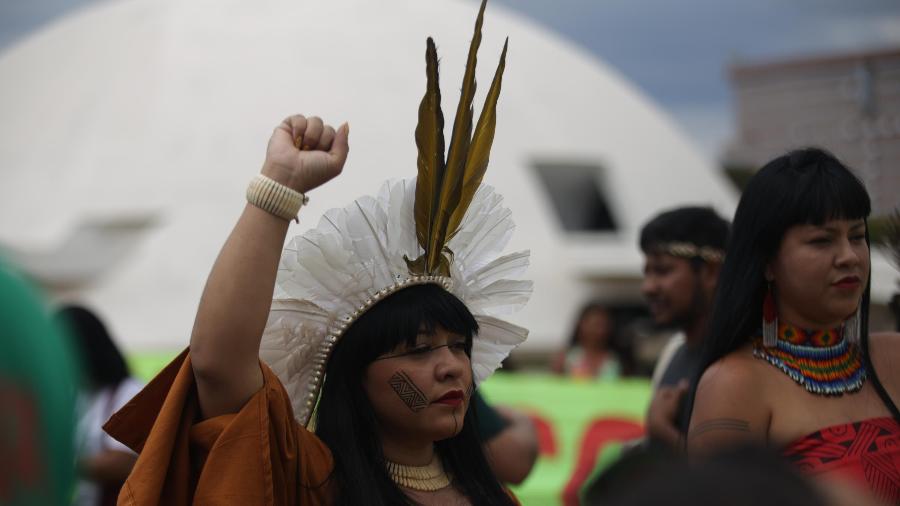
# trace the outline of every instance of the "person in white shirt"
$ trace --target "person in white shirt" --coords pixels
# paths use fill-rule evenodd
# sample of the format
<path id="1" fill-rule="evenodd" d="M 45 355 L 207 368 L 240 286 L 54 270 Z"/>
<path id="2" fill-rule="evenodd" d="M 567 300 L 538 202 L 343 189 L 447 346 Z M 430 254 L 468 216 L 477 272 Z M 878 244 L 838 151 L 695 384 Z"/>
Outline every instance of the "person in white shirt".
<path id="1" fill-rule="evenodd" d="M 80 359 L 82 378 L 77 400 L 78 420 L 75 443 L 76 449 L 76 466 L 79 477 L 72 503 L 78 506 L 97 506 L 115 503 L 119 489 L 134 465 L 136 454 L 104 432 L 101 427 L 111 415 L 124 405 L 141 390 L 142 385 L 131 376 L 127 364 L 100 319 L 92 312 L 82 307 L 68 306 L 59 310 L 59 317 L 69 330 Z"/>

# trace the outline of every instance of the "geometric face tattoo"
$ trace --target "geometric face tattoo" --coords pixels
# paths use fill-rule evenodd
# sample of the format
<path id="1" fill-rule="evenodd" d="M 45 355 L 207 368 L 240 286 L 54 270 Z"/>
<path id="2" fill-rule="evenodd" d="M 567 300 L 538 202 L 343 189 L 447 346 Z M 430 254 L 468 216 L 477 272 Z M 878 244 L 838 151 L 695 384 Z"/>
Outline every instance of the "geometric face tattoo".
<path id="1" fill-rule="evenodd" d="M 427 397 L 423 393 L 403 370 L 399 370 L 388 380 L 389 384 L 402 401 L 414 412 L 420 411 L 426 407 L 428 403 Z"/>

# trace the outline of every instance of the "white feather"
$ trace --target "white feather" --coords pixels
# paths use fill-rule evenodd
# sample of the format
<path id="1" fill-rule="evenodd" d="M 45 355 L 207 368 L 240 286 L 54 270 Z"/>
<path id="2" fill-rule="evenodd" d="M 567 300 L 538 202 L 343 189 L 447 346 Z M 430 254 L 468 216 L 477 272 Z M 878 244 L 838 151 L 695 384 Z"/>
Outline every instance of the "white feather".
<path id="1" fill-rule="evenodd" d="M 353 322 L 361 310 L 371 306 L 374 294 L 410 276 L 404 257 L 415 259 L 423 252 L 417 241 L 414 219 L 415 178 L 385 182 L 376 197 L 361 197 L 346 207 L 327 211 L 316 227 L 291 240 L 283 252 L 276 281 L 275 300 L 262 338 L 260 356 L 279 377 L 290 395 L 298 422 L 306 424 L 311 414 L 313 402 L 320 388 L 323 366 L 316 356 L 327 356 L 329 335 L 340 335 L 344 325 Z M 496 369 L 510 352 L 527 338 L 527 330 L 495 318 L 523 307 L 531 293 L 531 282 L 517 279 L 528 266 L 528 251 L 500 256 L 514 229 L 509 210 L 502 205 L 502 197 L 483 184 L 476 193 L 458 232 L 447 245 L 455 254 L 451 267 L 452 291 L 475 314 L 481 328 L 473 344 L 472 365 L 476 381 L 480 383 Z"/>

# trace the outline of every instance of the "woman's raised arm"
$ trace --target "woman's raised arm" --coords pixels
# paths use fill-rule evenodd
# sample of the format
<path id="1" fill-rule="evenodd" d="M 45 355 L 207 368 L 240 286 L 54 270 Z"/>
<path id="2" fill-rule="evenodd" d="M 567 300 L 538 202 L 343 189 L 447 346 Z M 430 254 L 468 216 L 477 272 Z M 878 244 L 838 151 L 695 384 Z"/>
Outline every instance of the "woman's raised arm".
<path id="1" fill-rule="evenodd" d="M 258 358 L 260 342 L 270 308 L 279 260 L 289 224 L 288 220 L 269 213 L 248 203 L 222 249 L 209 276 L 201 298 L 191 337 L 190 352 L 203 417 L 208 418 L 223 414 L 237 412 L 263 384 Z M 346 123 L 336 131 L 318 118 L 296 115 L 285 119 L 274 131 L 268 145 L 261 174 L 298 192 L 305 193 L 323 184 L 341 172 L 347 157 L 349 128 Z"/>

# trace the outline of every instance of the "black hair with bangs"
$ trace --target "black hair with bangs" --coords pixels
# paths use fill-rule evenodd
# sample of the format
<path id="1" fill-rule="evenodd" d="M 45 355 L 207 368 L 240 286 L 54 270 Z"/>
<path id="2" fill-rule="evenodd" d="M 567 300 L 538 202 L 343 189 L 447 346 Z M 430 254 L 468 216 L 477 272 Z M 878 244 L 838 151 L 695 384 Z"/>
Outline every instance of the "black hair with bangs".
<path id="1" fill-rule="evenodd" d="M 766 266 L 776 255 L 786 231 L 793 226 L 806 224 L 821 225 L 831 220 L 866 220 L 871 211 L 870 198 L 862 182 L 832 154 L 816 147 L 790 152 L 771 161 L 752 177 L 743 193 L 734 217 L 731 235 L 718 282 L 710 324 L 703 346 L 701 365 L 694 387 L 705 369 L 710 365 L 741 346 L 758 334 L 761 326 L 763 301 L 767 288 L 765 273 Z M 863 354 L 869 377 L 885 404 L 900 419 L 897 409 L 882 388 L 868 355 L 869 278 L 860 306 L 861 332 Z M 865 240 L 869 245 L 868 227 Z"/>
<path id="2" fill-rule="evenodd" d="M 352 324 L 335 346 L 326 368 L 326 376 L 315 415 L 317 436 L 331 449 L 335 464 L 333 477 L 338 495 L 335 505 L 405 505 L 414 504 L 391 479 L 386 469 L 374 410 L 363 389 L 363 379 L 367 366 L 379 356 L 404 344 L 414 345 L 421 330 L 432 331 L 438 326 L 466 337 L 467 354 L 471 354 L 472 340 L 478 331 L 478 324 L 468 308 L 456 297 L 437 285 L 427 284 L 408 287 L 393 294 L 376 304 Z M 435 443 L 435 449 L 458 489 L 475 505 L 509 505 L 513 504 L 488 464 L 477 429 L 474 405 L 470 404 L 465 415 L 462 430 L 455 436 Z"/>

